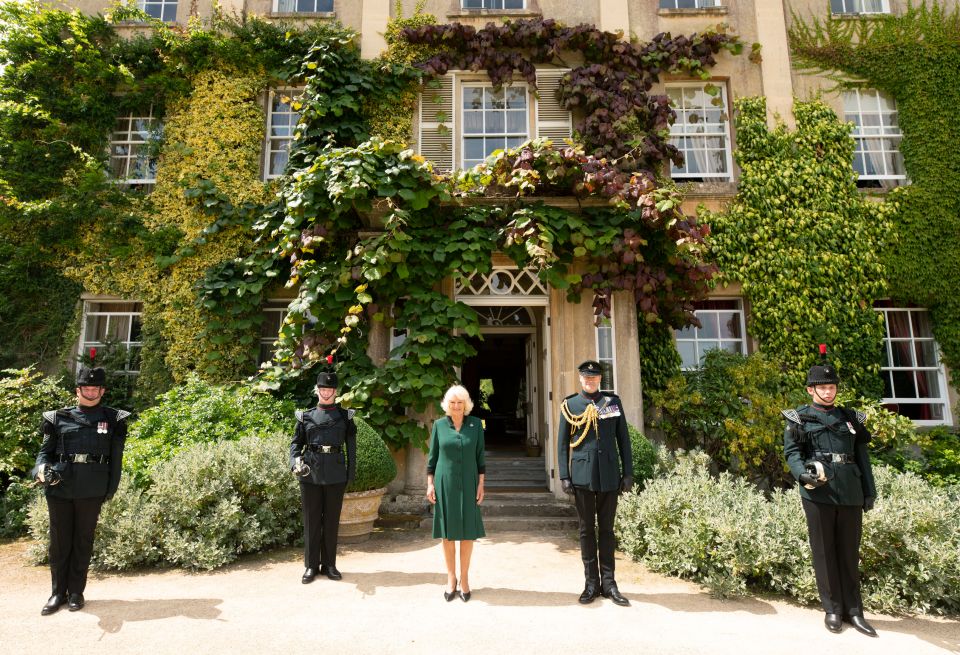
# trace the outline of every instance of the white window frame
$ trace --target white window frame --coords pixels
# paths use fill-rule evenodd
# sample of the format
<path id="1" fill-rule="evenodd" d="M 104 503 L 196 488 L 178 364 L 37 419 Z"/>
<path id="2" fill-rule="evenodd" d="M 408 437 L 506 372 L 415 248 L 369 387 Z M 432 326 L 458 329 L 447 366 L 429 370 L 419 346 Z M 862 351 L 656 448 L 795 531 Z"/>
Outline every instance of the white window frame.
<path id="1" fill-rule="evenodd" d="M 272 298 L 265 301 L 262 308 L 263 315 L 274 314 L 279 314 L 279 326 L 282 327 L 285 319 L 289 311 L 290 298 Z M 263 334 L 261 329 L 259 341 L 258 362 L 258 366 L 270 360 L 262 357 L 264 345 L 271 349 L 271 358 L 278 338 L 278 334 L 267 336 Z"/>
<path id="2" fill-rule="evenodd" d="M 882 186 L 897 186 L 907 181 L 906 173 L 896 174 L 887 172 L 888 167 L 887 156 L 892 154 L 899 158 L 903 168 L 903 161 L 899 146 L 902 139 L 902 132 L 898 125 L 889 125 L 892 121 L 890 117 L 899 118 L 895 100 L 874 89 L 853 89 L 842 92 L 842 100 L 844 108 L 844 121 L 855 122 L 851 135 L 855 141 L 854 168 L 862 182 L 874 180 L 893 182 Z M 870 152 L 880 152 L 884 173 L 869 175 L 861 172 L 857 165 L 858 157 L 863 156 L 865 160 Z M 863 96 L 874 96 L 878 111 L 863 111 Z M 867 115 L 878 115 L 880 125 L 865 127 L 863 118 Z M 881 150 L 872 149 L 867 150 L 871 142 L 878 143 Z M 886 146 L 888 141 L 896 141 L 896 148 L 890 148 Z M 892 110 L 883 108 L 883 103 L 888 103 Z"/>
<path id="3" fill-rule="evenodd" d="M 605 362 L 610 365 L 610 385 L 604 385 L 604 376 L 601 376 L 600 391 L 615 392 L 617 385 L 617 367 L 616 362 L 617 358 L 616 339 L 614 299 L 610 298 L 611 305 L 610 318 L 601 318 L 601 324 L 595 327 L 595 351 L 597 360 L 602 366 Z M 601 344 L 608 341 L 610 357 L 601 357 Z"/>
<path id="4" fill-rule="evenodd" d="M 136 0 L 136 4 L 137 8 L 147 13 L 158 20 L 169 23 L 176 22 L 178 10 L 178 4 L 179 0 Z M 155 16 L 149 12 L 146 5 L 152 5 L 159 6 L 160 10 L 160 16 Z M 164 14 L 172 5 L 173 13 L 172 18 L 163 18 Z"/>
<path id="5" fill-rule="evenodd" d="M 527 4 L 526 0 L 520 0 L 521 7 L 504 7 L 505 2 L 510 0 L 460 0 L 461 9 L 465 10 L 510 11 L 523 10 L 527 8 Z M 467 6 L 468 2 L 475 4 L 480 4 L 480 6 Z"/>
<path id="6" fill-rule="evenodd" d="M 509 89 L 522 89 L 525 97 L 525 132 L 523 136 L 518 133 L 511 133 L 506 131 L 506 119 L 504 125 L 505 131 L 501 133 L 466 133 L 466 119 L 464 103 L 464 90 L 473 89 L 493 90 L 495 86 L 488 81 L 471 81 L 463 80 L 459 86 L 457 98 L 457 118 L 459 130 L 457 144 L 459 152 L 455 153 L 457 158 L 459 168 L 468 169 L 466 156 L 466 142 L 468 138 L 474 139 L 480 136 L 487 138 L 496 138 L 501 137 L 505 139 L 522 137 L 517 146 L 531 139 L 531 112 L 534 107 L 527 83 L 518 83 L 503 87 L 504 94 Z M 491 153 L 487 153 L 484 158 L 488 157 Z M 481 111 L 487 111 L 482 107 Z"/>
<path id="7" fill-rule="evenodd" d="M 694 330 L 692 338 L 679 336 L 682 330 L 674 329 L 674 338 L 678 353 L 682 355 L 679 348 L 679 343 L 693 343 L 694 352 L 697 362 L 697 366 L 689 366 L 682 362 L 681 371 L 693 371 L 700 368 L 699 363 L 706 351 L 701 350 L 700 342 L 719 342 L 721 350 L 724 343 L 741 343 L 740 353 L 747 356 L 748 348 L 745 321 L 745 311 L 743 298 L 737 297 L 711 297 L 706 299 L 706 302 L 719 301 L 736 301 L 737 307 L 733 309 L 718 309 L 710 308 L 696 309 L 694 313 L 698 318 L 704 315 L 711 315 L 734 312 L 739 318 L 739 323 L 741 338 L 721 337 L 719 333 L 716 338 L 700 338 L 700 328 L 693 326 L 688 326 Z"/>
<path id="8" fill-rule="evenodd" d="M 720 0 L 693 0 L 694 7 L 683 7 L 677 6 L 684 0 L 659 0 L 659 8 L 668 10 L 675 9 L 702 9 L 720 7 L 721 3 Z"/>
<path id="9" fill-rule="evenodd" d="M 283 88 L 271 90 L 268 95 L 267 104 L 267 113 L 264 149 L 265 153 L 263 169 L 265 180 L 276 179 L 283 176 L 283 171 L 274 172 L 271 167 L 274 154 L 286 151 L 288 159 L 293 140 L 293 134 L 300 117 L 300 113 L 292 108 L 292 104 L 298 100 L 304 89 L 300 88 Z M 273 131 L 274 116 L 281 113 L 291 115 L 291 122 L 289 126 L 290 136 L 274 136 Z M 286 97 L 290 98 L 290 103 L 281 103 L 289 106 L 290 112 L 277 112 L 274 107 L 275 101 L 279 95 L 281 100 Z M 295 115 L 296 121 L 292 120 Z"/>
<path id="10" fill-rule="evenodd" d="M 110 324 L 112 318 L 128 318 L 127 334 L 116 340 L 123 344 L 129 353 L 132 348 L 142 348 L 143 341 L 132 341 L 132 331 L 134 319 L 142 319 L 142 301 L 115 299 L 89 298 L 83 300 L 83 307 L 78 356 L 87 354 L 90 348 L 101 348 L 105 346 L 105 342 L 96 341 L 87 339 L 88 317 L 102 317 L 106 318 L 105 334 L 110 334 Z M 127 305 L 131 304 L 140 305 L 140 311 L 90 311 L 89 307 L 94 304 L 105 305 Z M 131 375 L 139 375 L 139 369 L 129 368 L 131 362 L 129 358 L 123 373 Z"/>
<path id="11" fill-rule="evenodd" d="M 880 0 L 880 10 L 865 9 L 864 5 L 867 0 L 842 0 L 840 1 L 853 7 L 850 9 L 845 8 L 841 11 L 836 11 L 833 6 L 833 0 L 831 0 L 831 13 L 834 15 L 859 15 L 864 14 L 868 15 L 891 14 L 889 0 Z"/>
<path id="12" fill-rule="evenodd" d="M 141 160 L 141 156 L 136 152 L 143 148 L 149 148 L 158 135 L 162 135 L 163 127 L 161 122 L 153 116 L 152 105 L 145 116 L 131 112 L 116 117 L 114 128 L 110 135 L 109 146 L 109 157 L 111 174 L 114 170 L 114 161 L 122 161 L 123 176 L 113 178 L 114 182 L 121 185 L 140 187 L 148 189 L 156 183 L 155 171 L 156 165 L 156 159 L 146 158 L 146 165 L 147 177 L 130 177 L 130 172 Z M 144 134 L 143 130 L 133 129 L 137 121 L 146 121 L 148 128 L 143 139 L 137 140 L 133 139 L 133 134 Z M 122 155 L 116 155 L 114 151 L 115 147 L 123 147 L 127 148 L 127 153 Z M 126 129 L 119 132 L 116 128 L 119 121 L 126 121 Z"/>
<path id="13" fill-rule="evenodd" d="M 881 375 L 886 376 L 896 372 L 906 372 L 915 374 L 919 372 L 936 372 L 940 396 L 920 398 L 918 391 L 915 398 L 885 397 L 880 400 L 883 405 L 942 405 L 943 419 L 913 420 L 914 425 L 927 425 L 931 426 L 952 424 L 950 401 L 948 395 L 947 378 L 941 358 L 939 345 L 933 336 L 915 336 L 914 331 L 913 313 L 929 313 L 925 308 L 893 306 L 894 307 L 876 307 L 875 310 L 884 316 L 884 331 L 883 346 L 888 366 L 881 366 Z M 937 364 L 933 366 L 893 366 L 894 359 L 892 350 L 894 342 L 905 342 L 910 344 L 909 350 L 916 364 L 916 347 L 918 343 L 932 343 Z M 893 337 L 890 333 L 890 322 L 887 315 L 892 312 L 908 312 L 907 322 L 910 327 L 910 334 L 906 337 L 901 336 Z M 888 378 L 890 382 L 890 391 L 896 393 L 892 378 Z M 914 386 L 916 379 L 914 374 Z"/>
<path id="14" fill-rule="evenodd" d="M 678 107 L 671 105 L 677 114 L 677 120 L 670 127 L 670 142 L 684 154 L 685 168 L 689 166 L 690 158 L 687 153 L 700 152 L 709 153 L 715 150 L 704 147 L 684 149 L 680 140 L 685 138 L 694 139 L 721 138 L 723 142 L 725 172 L 695 173 L 678 171 L 674 164 L 670 163 L 670 178 L 677 180 L 702 178 L 711 181 L 733 181 L 732 143 L 730 115 L 727 96 L 726 84 L 721 81 L 707 82 L 687 82 L 669 83 L 665 85 L 665 93 L 669 94 L 670 90 L 676 89 L 681 91 L 681 98 L 684 89 L 693 88 L 700 90 L 706 98 L 714 98 L 704 90 L 709 85 L 719 88 L 720 106 Z M 721 129 L 711 132 L 698 131 L 704 124 L 702 119 L 694 123 L 684 120 L 688 113 L 699 113 L 720 110 L 725 118 Z"/>
<path id="15" fill-rule="evenodd" d="M 301 11 L 297 9 L 298 0 L 273 0 L 272 9 L 273 13 L 282 13 L 321 14 L 333 14 L 335 10 L 335 0 L 329 0 L 330 9 L 316 9 L 318 4 L 328 0 L 312 0 L 314 9 L 305 11 Z M 280 7 L 285 4 L 290 5 L 285 8 Z"/>

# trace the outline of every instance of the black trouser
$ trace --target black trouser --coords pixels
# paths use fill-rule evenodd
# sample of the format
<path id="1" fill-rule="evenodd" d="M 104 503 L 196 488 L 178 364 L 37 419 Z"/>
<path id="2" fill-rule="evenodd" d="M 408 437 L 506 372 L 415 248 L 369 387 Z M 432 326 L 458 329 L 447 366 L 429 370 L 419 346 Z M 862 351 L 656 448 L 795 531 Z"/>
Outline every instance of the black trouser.
<path id="1" fill-rule="evenodd" d="M 596 492 L 577 487 L 574 492 L 579 521 L 579 535 L 581 555 L 584 566 L 584 572 L 587 585 L 600 585 L 602 590 L 606 591 L 615 584 L 614 574 L 616 541 L 614 535 L 614 521 L 617 507 L 618 491 Z M 599 558 L 598 555 L 598 541 L 597 532 L 599 532 Z"/>
<path id="2" fill-rule="evenodd" d="M 859 576 L 859 552 L 862 530 L 862 508 L 858 506 L 845 506 L 816 503 L 803 498 L 803 506 L 806 517 L 817 585 L 822 605 L 826 613 L 839 614 L 846 617 L 863 614 Z"/>
<path id="3" fill-rule="evenodd" d="M 70 593 L 82 594 L 85 589 L 90 561 L 93 549 L 95 530 L 103 501 L 103 497 L 76 499 L 64 499 L 52 496 L 47 496 L 50 527 L 49 557 L 52 577 L 52 593 L 62 595 Z"/>
<path id="4" fill-rule="evenodd" d="M 346 483 L 323 485 L 300 483 L 304 525 L 304 565 L 308 568 L 315 568 L 320 565 L 335 566 L 339 523 Z"/>

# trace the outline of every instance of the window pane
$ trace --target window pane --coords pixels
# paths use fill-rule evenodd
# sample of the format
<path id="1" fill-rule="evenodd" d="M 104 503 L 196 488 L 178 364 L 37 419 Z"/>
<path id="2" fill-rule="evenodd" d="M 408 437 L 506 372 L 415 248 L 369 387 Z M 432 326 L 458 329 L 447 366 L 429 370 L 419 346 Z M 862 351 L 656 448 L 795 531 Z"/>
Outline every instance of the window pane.
<path id="1" fill-rule="evenodd" d="M 699 339 L 711 338 L 715 338 L 719 337 L 719 326 L 718 315 L 715 313 L 709 313 L 699 314 L 698 312 L 698 316 L 701 320 L 702 326 L 698 333 Z"/>
<path id="2" fill-rule="evenodd" d="M 677 349 L 682 361 L 681 367 L 685 369 L 692 369 L 698 367 L 698 361 L 696 356 L 694 343 L 687 341 L 681 341 L 676 343 Z"/>
<path id="3" fill-rule="evenodd" d="M 932 341 L 925 340 L 915 342 L 915 350 L 917 366 L 922 367 L 934 367 L 938 366 L 935 343 Z"/>
<path id="4" fill-rule="evenodd" d="M 908 371 L 892 371 L 893 389 L 893 397 L 907 399 L 917 397 L 914 382 L 914 376 L 912 372 Z"/>
<path id="5" fill-rule="evenodd" d="M 464 123 L 464 132 L 468 134 L 483 134 L 483 111 L 463 111 Z"/>
<path id="6" fill-rule="evenodd" d="M 890 343 L 893 360 L 892 366 L 897 367 L 912 367 L 914 364 L 911 345 L 910 341 L 900 340 L 892 340 Z"/>
<path id="7" fill-rule="evenodd" d="M 940 398 L 941 394 L 938 371 L 916 371 L 916 380 L 918 396 L 922 398 Z"/>
<path id="8" fill-rule="evenodd" d="M 507 114 L 507 124 L 506 131 L 510 133 L 526 132 L 526 111 L 509 111 Z"/>
<path id="9" fill-rule="evenodd" d="M 924 311 L 912 311 L 910 314 L 914 338 L 932 338 L 933 335 L 928 312 Z"/>
<path id="10" fill-rule="evenodd" d="M 486 112 L 486 122 L 485 131 L 489 134 L 499 134 L 505 132 L 505 112 L 499 111 Z"/>
<path id="11" fill-rule="evenodd" d="M 475 87 L 465 87 L 463 90 L 463 103 L 464 109 L 483 109 L 483 89 Z"/>

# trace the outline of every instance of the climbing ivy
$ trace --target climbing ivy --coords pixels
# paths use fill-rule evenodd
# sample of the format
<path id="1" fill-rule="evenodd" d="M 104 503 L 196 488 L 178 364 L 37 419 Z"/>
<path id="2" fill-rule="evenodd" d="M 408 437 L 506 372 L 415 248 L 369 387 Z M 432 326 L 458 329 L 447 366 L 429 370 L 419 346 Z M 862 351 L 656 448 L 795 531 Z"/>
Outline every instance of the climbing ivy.
<path id="1" fill-rule="evenodd" d="M 890 283 L 888 296 L 903 304 L 917 303 L 930 309 L 943 360 L 953 371 L 955 385 L 960 367 L 960 296 L 956 293 L 960 280 L 960 192 L 960 122 L 954 119 L 960 100 L 960 8 L 947 9 L 941 2 L 910 4 L 903 13 L 880 20 L 815 20 L 808 22 L 796 19 L 790 33 L 791 48 L 798 63 L 816 71 L 828 71 L 842 87 L 865 87 L 878 89 L 896 100 L 902 139 L 900 146 L 910 183 L 897 194 L 898 211 L 894 216 L 894 229 L 898 237 L 895 247 L 884 250 L 884 258 Z"/>
<path id="2" fill-rule="evenodd" d="M 451 69 L 487 72 L 496 87 L 510 83 L 516 72 L 533 89 L 537 89 L 536 64 L 550 64 L 567 67 L 572 52 L 584 62 L 573 66 L 562 81 L 559 96 L 564 107 L 575 112 L 575 129 L 588 152 L 597 156 L 622 158 L 620 166 L 656 170 L 668 159 L 681 165 L 682 157 L 677 149 L 668 143 L 669 125 L 675 116 L 666 96 L 649 94 L 662 74 L 674 74 L 709 79 L 709 70 L 716 62 L 716 55 L 723 50 L 739 55 L 743 44 L 737 37 L 724 33 L 723 26 L 694 35 L 673 37 L 664 32 L 645 43 L 625 42 L 620 35 L 585 24 L 567 26 L 555 20 L 538 18 L 512 21 L 501 24 L 490 23 L 480 29 L 458 23 L 411 27 L 402 31 L 408 42 L 440 50 L 437 54 L 416 64 L 431 76 L 444 74 Z"/>
<path id="3" fill-rule="evenodd" d="M 258 175 L 263 123 L 261 96 L 269 84 L 283 83 L 296 73 L 299 60 L 316 40 L 353 38 L 340 27 L 325 24 L 300 30 L 254 18 L 230 19 L 215 13 L 208 26 L 193 24 L 186 30 L 163 24 L 130 7 L 116 7 L 102 17 L 58 10 L 33 2 L 0 3 L 0 60 L 6 64 L 0 79 L 0 340 L 4 365 L 38 363 L 50 367 L 71 333 L 76 302 L 82 289 L 144 300 L 144 359 L 138 385 L 156 392 L 168 384 L 171 370 L 180 377 L 187 368 L 204 365 L 200 350 L 221 353 L 221 365 L 204 371 L 215 378 L 234 378 L 256 350 L 256 324 L 249 323 L 243 333 L 224 331 L 231 339 L 219 344 L 203 333 L 192 286 L 210 266 L 248 250 L 223 245 L 226 233 L 238 247 L 237 235 L 251 226 L 239 226 L 203 244 L 206 222 L 188 218 L 193 210 L 183 204 L 184 180 L 192 181 L 198 170 L 212 179 L 238 204 L 263 199 L 265 188 Z M 114 184 L 105 175 L 108 139 L 118 115 L 147 112 L 168 125 L 167 137 L 154 143 L 161 162 L 156 193 L 147 197 Z M 131 19 L 149 28 L 121 38 L 112 22 Z"/>
<path id="4" fill-rule="evenodd" d="M 765 98 L 742 98 L 735 102 L 738 148 L 734 155 L 741 171 L 737 195 L 726 212 L 704 212 L 702 216 L 713 228 L 711 251 L 725 279 L 739 281 L 752 308 L 749 332 L 759 341 L 762 350 L 778 360 L 794 387 L 802 386 L 806 369 L 815 362 L 817 342 L 827 342 L 831 358 L 845 383 L 865 395 L 879 397 L 880 350 L 883 334 L 882 317 L 872 310 L 874 301 L 886 294 L 886 273 L 880 254 L 892 239 L 891 220 L 894 202 L 876 202 L 858 193 L 852 166 L 853 144 L 848 127 L 820 101 L 795 102 L 796 131 L 790 131 L 781 123 L 773 131 L 767 128 Z"/>

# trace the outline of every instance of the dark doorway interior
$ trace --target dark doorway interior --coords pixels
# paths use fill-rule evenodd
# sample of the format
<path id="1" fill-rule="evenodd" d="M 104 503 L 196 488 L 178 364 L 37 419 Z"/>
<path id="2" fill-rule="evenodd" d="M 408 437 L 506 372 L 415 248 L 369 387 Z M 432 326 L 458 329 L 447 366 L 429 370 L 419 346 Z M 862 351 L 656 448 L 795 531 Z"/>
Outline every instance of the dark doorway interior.
<path id="1" fill-rule="evenodd" d="M 533 335 L 519 334 L 485 334 L 483 340 L 476 339 L 471 342 L 478 354 L 464 362 L 462 369 L 462 380 L 474 402 L 473 415 L 485 420 L 485 441 L 488 449 L 507 450 L 523 450 L 525 441 L 526 423 L 523 413 L 526 391 L 526 376 L 525 351 L 526 341 Z"/>

